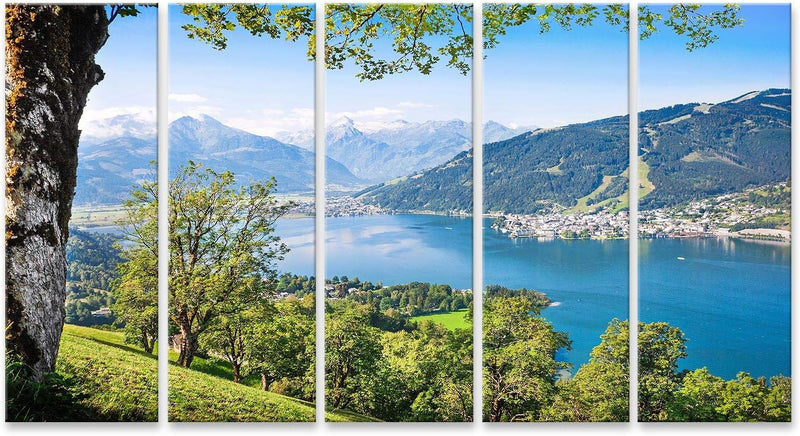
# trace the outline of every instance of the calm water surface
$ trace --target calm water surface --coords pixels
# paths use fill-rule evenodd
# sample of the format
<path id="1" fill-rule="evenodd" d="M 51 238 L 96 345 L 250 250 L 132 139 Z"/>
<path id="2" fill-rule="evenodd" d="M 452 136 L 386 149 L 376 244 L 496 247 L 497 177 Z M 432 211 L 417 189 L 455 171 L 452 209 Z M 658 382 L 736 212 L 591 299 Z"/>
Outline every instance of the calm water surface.
<path id="1" fill-rule="evenodd" d="M 790 245 L 723 238 L 701 239 L 665 239 L 640 241 L 640 320 L 645 321 L 666 321 L 681 328 L 688 339 L 687 349 L 688 355 L 682 367 L 691 369 L 707 366 L 712 373 L 727 378 L 734 378 L 738 371 L 746 371 L 755 376 L 790 375 L 790 308 L 791 304 L 790 269 Z"/>

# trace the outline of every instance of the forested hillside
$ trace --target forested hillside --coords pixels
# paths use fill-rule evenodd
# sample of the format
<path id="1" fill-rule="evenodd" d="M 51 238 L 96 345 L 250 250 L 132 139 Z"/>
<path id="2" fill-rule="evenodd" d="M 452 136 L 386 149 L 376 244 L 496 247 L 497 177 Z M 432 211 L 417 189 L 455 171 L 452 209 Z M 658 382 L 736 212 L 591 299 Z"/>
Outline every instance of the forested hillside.
<path id="1" fill-rule="evenodd" d="M 791 95 L 788 89 L 772 89 L 767 91 L 750 93 L 716 105 L 693 105 L 692 110 L 683 107 L 678 113 L 673 108 L 644 112 L 643 118 L 651 120 L 640 129 L 639 142 L 644 161 L 650 166 L 649 177 L 656 189 L 642 199 L 642 208 L 647 209 L 675 205 L 689 200 L 700 199 L 741 190 L 748 187 L 788 180 L 790 171 L 790 147 Z"/>
<path id="2" fill-rule="evenodd" d="M 790 127 L 790 91 L 783 88 L 751 93 L 719 104 L 684 104 L 640 113 L 640 184 L 648 188 L 641 192 L 643 208 L 655 208 L 742 190 L 749 187 L 784 181 L 789 177 Z M 629 137 L 627 115 L 590 122 L 534 131 L 484 146 L 484 210 L 512 213 L 530 213 L 588 207 L 612 199 L 624 199 L 627 193 Z M 442 165 L 366 189 L 356 195 L 365 201 L 399 211 L 431 210 L 436 211 L 471 210 L 472 190 L 472 153 L 463 152 Z"/>
<path id="3" fill-rule="evenodd" d="M 117 278 L 117 264 L 122 261 L 119 250 L 114 246 L 116 239 L 114 235 L 86 232 L 75 229 L 70 229 L 70 235 L 66 248 L 68 264 L 67 275 L 66 322 L 70 324 L 83 325 L 110 324 L 113 320 L 112 314 L 95 316 L 91 313 L 105 307 L 111 307 L 113 300 L 111 289 L 112 282 Z"/>

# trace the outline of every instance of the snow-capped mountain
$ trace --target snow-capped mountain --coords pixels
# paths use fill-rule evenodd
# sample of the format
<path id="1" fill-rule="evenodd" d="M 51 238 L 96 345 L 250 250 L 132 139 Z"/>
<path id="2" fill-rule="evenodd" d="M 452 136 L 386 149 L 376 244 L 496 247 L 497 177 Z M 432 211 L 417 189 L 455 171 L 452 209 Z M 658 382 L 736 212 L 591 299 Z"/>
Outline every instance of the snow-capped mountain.
<path id="1" fill-rule="evenodd" d="M 169 127 L 169 142 L 170 166 L 171 171 L 190 160 L 202 162 L 208 167 L 220 170 L 230 170 L 241 180 L 263 180 L 270 177 L 276 177 L 278 192 L 310 192 L 314 189 L 315 165 L 313 152 L 294 145 L 284 143 L 273 138 L 255 135 L 245 131 L 227 126 L 206 114 L 197 118 L 183 117 L 171 123 Z M 341 164 L 329 158 L 326 162 L 327 176 L 327 183 L 339 186 L 357 186 L 364 184 Z"/>
<path id="2" fill-rule="evenodd" d="M 414 122 L 399 120 L 389 122 L 376 129 L 359 128 L 358 124 L 348 117 L 341 117 L 328 125 L 326 132 L 326 149 L 329 156 L 341 162 L 358 177 L 374 182 L 381 182 L 440 164 L 472 146 L 472 124 L 461 120 Z M 532 129 L 520 128 L 510 128 L 491 121 L 485 124 L 485 143 L 511 138 Z M 301 138 L 310 138 L 313 143 L 313 135 L 308 131 L 290 138 L 297 143 L 302 142 Z M 291 141 L 287 135 L 286 140 Z"/>

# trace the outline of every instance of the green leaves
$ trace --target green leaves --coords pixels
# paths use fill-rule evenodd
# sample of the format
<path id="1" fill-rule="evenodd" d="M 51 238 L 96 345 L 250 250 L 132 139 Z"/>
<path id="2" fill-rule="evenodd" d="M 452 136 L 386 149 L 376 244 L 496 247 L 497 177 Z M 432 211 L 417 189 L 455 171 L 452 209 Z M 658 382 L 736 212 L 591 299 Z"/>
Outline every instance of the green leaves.
<path id="1" fill-rule="evenodd" d="M 326 37 L 325 60 L 328 69 L 341 69 L 348 60 L 361 70 L 355 75 L 361 80 L 378 80 L 388 75 L 412 71 L 416 71 L 422 74 L 430 74 L 434 66 L 444 57 L 447 65 L 466 75 L 469 70 L 472 53 L 472 6 L 463 4 L 373 4 L 367 5 L 345 4 L 331 4 L 326 7 Z M 385 57 L 376 54 L 388 44 L 392 47 L 390 54 Z"/>
<path id="2" fill-rule="evenodd" d="M 361 80 L 378 80 L 390 75 L 414 71 L 427 76 L 439 62 L 465 75 L 470 71 L 473 52 L 472 20 L 472 4 L 352 4 L 327 4 L 325 11 L 325 64 L 327 69 L 342 69 L 349 61 L 358 68 L 357 78 Z M 240 26 L 254 35 L 295 41 L 307 36 L 307 56 L 312 61 L 315 57 L 315 46 L 313 10 L 311 6 L 275 6 L 247 4 L 188 4 L 183 6 L 183 13 L 193 18 L 194 23 L 182 26 L 189 38 L 201 40 L 219 51 L 227 48 L 227 34 Z M 509 28 L 533 21 L 538 25 L 540 33 L 546 33 L 556 26 L 569 31 L 574 26 L 589 27 L 599 18 L 627 33 L 629 26 L 628 5 L 620 4 L 597 5 L 591 4 L 506 4 L 488 3 L 483 6 L 483 37 L 485 50 L 496 47 Z M 743 20 L 737 16 L 739 5 L 727 4 L 721 10 L 705 13 L 699 4 L 674 4 L 666 18 L 645 6 L 639 6 L 640 39 L 650 38 L 664 26 L 687 38 L 686 46 L 689 51 L 705 47 L 718 39 L 715 31 L 743 25 Z"/>
<path id="3" fill-rule="evenodd" d="M 227 48 L 228 37 L 227 33 L 233 31 L 238 25 L 255 36 L 265 36 L 275 39 L 282 37 L 289 41 L 295 41 L 304 36 L 309 36 L 309 44 L 313 39 L 314 22 L 313 17 L 313 8 L 309 6 L 283 6 L 273 13 L 269 5 L 247 4 L 187 4 L 182 6 L 182 12 L 191 17 L 196 24 L 185 24 L 182 28 L 190 39 L 197 39 L 209 44 L 215 49 L 220 50 Z"/>
<path id="4" fill-rule="evenodd" d="M 714 28 L 726 29 L 743 25 L 744 19 L 738 17 L 737 13 L 740 9 L 739 5 L 733 4 L 725 4 L 722 10 L 710 12 L 706 14 L 700 13 L 701 5 L 697 4 L 675 4 L 669 10 L 669 18 L 662 22 L 679 35 L 685 35 L 689 38 L 686 43 L 686 50 L 691 51 L 706 47 L 720 38 L 714 32 Z M 645 14 L 649 15 L 649 10 L 645 9 Z"/>
<path id="5" fill-rule="evenodd" d="M 552 403 L 556 390 L 555 382 L 558 372 L 569 367 L 567 363 L 555 361 L 555 353 L 562 348 L 569 348 L 570 342 L 565 333 L 554 331 L 553 326 L 543 318 L 532 315 L 533 306 L 530 300 L 522 296 L 510 297 L 494 297 L 485 299 L 483 316 L 484 322 L 483 338 L 484 344 L 484 419 L 491 421 L 529 421 L 541 419 L 540 413 L 548 405 Z"/>

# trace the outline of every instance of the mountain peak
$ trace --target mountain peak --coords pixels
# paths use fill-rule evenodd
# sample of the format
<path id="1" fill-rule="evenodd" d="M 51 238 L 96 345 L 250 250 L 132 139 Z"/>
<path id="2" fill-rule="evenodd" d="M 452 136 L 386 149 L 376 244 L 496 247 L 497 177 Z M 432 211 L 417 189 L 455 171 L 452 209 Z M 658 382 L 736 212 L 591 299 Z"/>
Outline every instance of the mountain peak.
<path id="1" fill-rule="evenodd" d="M 354 127 L 355 123 L 352 119 L 346 116 L 341 116 L 330 124 L 329 127 L 338 127 L 342 126 L 349 127 Z"/>

